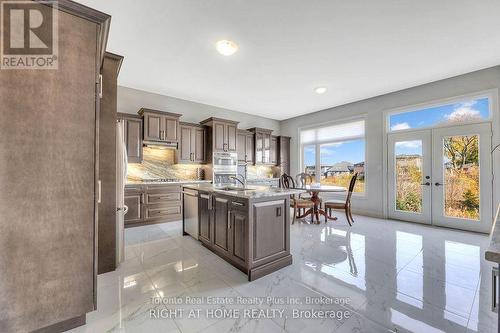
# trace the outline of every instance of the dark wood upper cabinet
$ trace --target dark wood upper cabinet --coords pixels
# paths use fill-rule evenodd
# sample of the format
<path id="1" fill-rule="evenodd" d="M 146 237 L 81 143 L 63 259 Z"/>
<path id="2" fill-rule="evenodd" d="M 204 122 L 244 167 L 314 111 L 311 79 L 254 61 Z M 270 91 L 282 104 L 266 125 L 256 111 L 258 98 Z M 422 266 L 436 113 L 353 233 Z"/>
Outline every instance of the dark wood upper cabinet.
<path id="1" fill-rule="evenodd" d="M 223 123 L 219 123 L 215 122 L 213 126 L 213 147 L 215 151 L 225 151 L 226 149 L 226 125 Z"/>
<path id="2" fill-rule="evenodd" d="M 227 151 L 232 152 L 237 152 L 237 141 L 236 137 L 237 133 L 237 126 L 238 125 L 229 123 L 229 124 L 224 125 L 226 126 L 227 139 L 226 137 L 227 147 Z"/>
<path id="3" fill-rule="evenodd" d="M 194 140 L 194 162 L 199 163 L 205 163 L 206 161 L 206 130 L 207 129 L 203 128 L 194 127 L 193 131 L 194 135 L 193 134 Z"/>
<path id="4" fill-rule="evenodd" d="M 142 134 L 143 126 L 143 122 L 141 117 L 137 115 L 121 113 L 117 113 L 117 118 L 122 120 L 124 124 L 124 139 L 126 148 L 128 163 L 141 163 L 143 159 L 143 132 Z"/>
<path id="5" fill-rule="evenodd" d="M 270 163 L 273 165 L 277 165 L 278 157 L 277 158 L 278 148 L 278 140 L 276 136 L 271 136 L 270 145 Z"/>
<path id="6" fill-rule="evenodd" d="M 258 165 L 259 164 L 264 164 L 268 165 L 273 164 L 271 160 L 271 136 L 272 130 L 260 128 L 252 128 L 247 130 L 252 132 L 254 136 L 255 145 L 254 152 L 254 164 Z"/>
<path id="7" fill-rule="evenodd" d="M 290 175 L 290 142 L 291 138 L 286 136 L 278 136 L 278 148 L 277 157 L 278 159 L 277 164 L 280 168 L 281 176 L 285 173 L 289 175 Z"/>
<path id="8" fill-rule="evenodd" d="M 138 112 L 143 118 L 144 141 L 159 142 L 179 142 L 179 119 L 181 115 L 174 113 L 142 108 Z"/>
<path id="9" fill-rule="evenodd" d="M 191 149 L 192 145 L 192 128 L 189 126 L 185 126 L 181 125 L 180 128 L 180 141 L 178 153 L 179 158 L 179 162 L 192 162 L 192 153 Z"/>
<path id="10" fill-rule="evenodd" d="M 158 141 L 162 140 L 161 138 L 162 134 L 161 130 L 162 128 L 162 118 L 160 115 L 156 114 L 152 114 L 146 113 L 143 120 L 144 122 L 144 140 Z"/>
<path id="11" fill-rule="evenodd" d="M 211 143 L 211 148 L 213 152 L 237 152 L 238 147 L 237 140 L 237 126 L 238 122 L 217 118 L 211 117 L 199 123 L 201 124 L 210 127 L 210 131 L 209 136 Z"/>
<path id="12" fill-rule="evenodd" d="M 253 133 L 248 131 L 242 130 L 237 130 L 237 142 L 238 162 L 243 163 L 253 163 L 254 157 L 254 142 Z"/>
<path id="13" fill-rule="evenodd" d="M 180 124 L 180 140 L 178 154 L 178 163 L 206 163 L 206 131 L 205 127 L 197 124 L 184 123 L 182 121 Z"/>

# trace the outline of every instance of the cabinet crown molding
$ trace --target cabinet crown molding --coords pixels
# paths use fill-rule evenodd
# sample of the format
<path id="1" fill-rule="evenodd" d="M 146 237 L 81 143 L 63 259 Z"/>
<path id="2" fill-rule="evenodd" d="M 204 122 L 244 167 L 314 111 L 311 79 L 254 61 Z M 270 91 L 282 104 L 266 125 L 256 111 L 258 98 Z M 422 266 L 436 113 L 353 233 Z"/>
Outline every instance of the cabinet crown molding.
<path id="1" fill-rule="evenodd" d="M 179 118 L 183 115 L 181 114 L 164 111 L 157 110 L 146 108 L 141 108 L 138 112 L 138 114 L 142 116 L 145 112 L 152 113 L 160 114 L 162 115 L 174 117 Z"/>
<path id="2" fill-rule="evenodd" d="M 212 123 L 215 122 L 221 122 L 233 124 L 235 124 L 236 125 L 240 123 L 237 121 L 230 120 L 219 118 L 214 117 L 210 117 L 200 122 L 201 125 L 212 126 Z"/>
<path id="3" fill-rule="evenodd" d="M 272 133 L 273 131 L 274 130 L 262 128 L 256 127 L 252 128 L 247 129 L 247 131 L 249 131 L 253 133 L 258 132 Z"/>

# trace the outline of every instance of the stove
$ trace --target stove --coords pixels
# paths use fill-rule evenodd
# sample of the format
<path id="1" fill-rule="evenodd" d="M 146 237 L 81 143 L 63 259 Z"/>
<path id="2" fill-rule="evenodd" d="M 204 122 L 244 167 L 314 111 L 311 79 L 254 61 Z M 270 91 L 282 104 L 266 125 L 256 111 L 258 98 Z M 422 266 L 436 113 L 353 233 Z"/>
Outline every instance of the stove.
<path id="1" fill-rule="evenodd" d="M 179 179 L 169 178 L 159 178 L 155 179 L 143 179 L 142 182 L 173 182 L 177 182 L 181 181 Z"/>

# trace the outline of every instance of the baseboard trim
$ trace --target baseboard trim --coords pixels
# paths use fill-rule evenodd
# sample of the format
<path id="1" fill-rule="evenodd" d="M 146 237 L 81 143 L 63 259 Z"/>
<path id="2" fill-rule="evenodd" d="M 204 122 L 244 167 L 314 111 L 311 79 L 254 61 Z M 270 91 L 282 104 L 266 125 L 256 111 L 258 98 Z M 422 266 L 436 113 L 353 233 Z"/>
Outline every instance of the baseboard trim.
<path id="1" fill-rule="evenodd" d="M 271 262 L 252 269 L 249 271 L 248 278 L 249 281 L 253 281 L 259 278 L 283 268 L 292 264 L 292 256 L 293 255 L 289 254 L 284 257 Z"/>
<path id="2" fill-rule="evenodd" d="M 67 331 L 77 327 L 82 326 L 86 324 L 86 314 L 83 314 L 83 315 L 66 320 L 49 326 L 32 331 L 31 333 L 59 333 Z"/>

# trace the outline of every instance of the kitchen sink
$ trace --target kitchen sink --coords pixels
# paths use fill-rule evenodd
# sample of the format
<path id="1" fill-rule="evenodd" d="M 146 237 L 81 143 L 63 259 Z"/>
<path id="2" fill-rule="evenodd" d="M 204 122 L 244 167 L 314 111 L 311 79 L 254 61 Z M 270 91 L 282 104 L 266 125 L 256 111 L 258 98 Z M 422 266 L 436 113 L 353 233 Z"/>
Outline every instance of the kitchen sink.
<path id="1" fill-rule="evenodd" d="M 228 191 L 253 191 L 257 188 L 245 187 L 227 186 L 225 187 L 219 188 L 219 190 Z"/>

